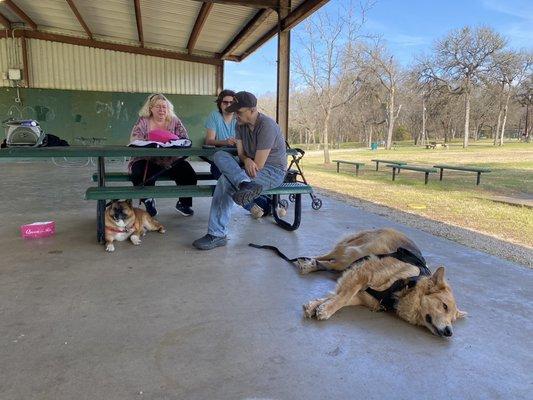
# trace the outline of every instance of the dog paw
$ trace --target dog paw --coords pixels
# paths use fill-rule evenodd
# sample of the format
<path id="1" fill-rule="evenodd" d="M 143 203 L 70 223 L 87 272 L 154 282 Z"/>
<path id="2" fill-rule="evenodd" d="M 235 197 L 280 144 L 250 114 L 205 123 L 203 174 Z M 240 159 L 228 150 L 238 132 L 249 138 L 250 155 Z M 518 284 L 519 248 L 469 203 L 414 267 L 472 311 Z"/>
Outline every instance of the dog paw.
<path id="1" fill-rule="evenodd" d="M 106 251 L 108 252 L 112 252 L 116 249 L 115 248 L 113 244 L 107 244 L 106 247 Z"/>
<path id="2" fill-rule="evenodd" d="M 318 320 L 326 320 L 330 318 L 331 314 L 328 310 L 328 302 L 325 302 L 318 306 L 315 311 L 315 318 Z"/>
<path id="3" fill-rule="evenodd" d="M 166 233 L 166 229 L 163 227 L 162 227 L 157 231 L 162 234 Z"/>
<path id="4" fill-rule="evenodd" d="M 135 245 L 140 245 L 141 243 L 141 239 L 136 235 L 132 235 L 130 238 L 131 242 Z"/>
<path id="5" fill-rule="evenodd" d="M 319 298 L 310 301 L 307 303 L 303 305 L 304 315 L 308 318 L 313 318 L 317 315 L 316 314 L 317 307 L 321 305 L 325 300 L 324 298 Z"/>
<path id="6" fill-rule="evenodd" d="M 313 302 L 308 302 L 310 303 L 307 303 L 302 306 L 304 311 L 304 316 L 307 318 L 313 318 L 315 315 L 316 307 L 314 307 L 310 304 Z"/>
<path id="7" fill-rule="evenodd" d="M 297 261 L 297 266 L 299 270 L 300 274 L 307 274 L 311 272 L 313 272 L 317 270 L 316 261 L 315 259 L 300 259 L 298 260 Z"/>

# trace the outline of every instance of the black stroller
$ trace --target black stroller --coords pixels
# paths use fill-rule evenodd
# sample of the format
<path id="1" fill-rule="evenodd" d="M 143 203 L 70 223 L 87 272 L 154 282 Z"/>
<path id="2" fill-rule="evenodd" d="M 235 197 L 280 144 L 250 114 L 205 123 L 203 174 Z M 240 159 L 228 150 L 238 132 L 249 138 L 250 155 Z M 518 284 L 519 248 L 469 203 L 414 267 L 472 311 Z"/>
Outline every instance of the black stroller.
<path id="1" fill-rule="evenodd" d="M 305 154 L 304 150 L 297 148 L 291 148 L 288 142 L 286 141 L 287 150 L 287 154 L 292 157 L 287 169 L 286 177 L 285 178 L 285 182 L 290 183 L 300 182 L 306 184 L 308 184 L 301 168 L 299 165 L 300 160 L 302 159 Z M 322 200 L 316 196 L 312 191 L 310 194 L 312 201 L 311 207 L 315 210 L 319 210 L 322 206 Z M 288 204 L 287 200 L 280 200 L 280 203 L 283 207 L 288 208 Z M 289 200 L 294 203 L 295 200 L 295 194 L 289 195 Z M 294 165 L 296 169 L 292 169 Z"/>

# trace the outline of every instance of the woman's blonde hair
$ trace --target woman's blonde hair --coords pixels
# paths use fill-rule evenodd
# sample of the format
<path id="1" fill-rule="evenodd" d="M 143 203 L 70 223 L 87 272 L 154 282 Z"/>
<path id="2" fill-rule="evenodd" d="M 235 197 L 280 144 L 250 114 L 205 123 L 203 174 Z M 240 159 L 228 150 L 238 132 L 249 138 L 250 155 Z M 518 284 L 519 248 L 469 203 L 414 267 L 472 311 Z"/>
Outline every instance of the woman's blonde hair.
<path id="1" fill-rule="evenodd" d="M 166 118 L 167 122 L 171 122 L 169 121 L 176 117 L 173 105 L 163 94 L 151 94 L 146 100 L 139 112 L 139 116 L 148 118 L 152 115 L 150 109 L 155 105 L 157 101 L 162 100 L 166 102 L 167 106 L 168 114 Z"/>

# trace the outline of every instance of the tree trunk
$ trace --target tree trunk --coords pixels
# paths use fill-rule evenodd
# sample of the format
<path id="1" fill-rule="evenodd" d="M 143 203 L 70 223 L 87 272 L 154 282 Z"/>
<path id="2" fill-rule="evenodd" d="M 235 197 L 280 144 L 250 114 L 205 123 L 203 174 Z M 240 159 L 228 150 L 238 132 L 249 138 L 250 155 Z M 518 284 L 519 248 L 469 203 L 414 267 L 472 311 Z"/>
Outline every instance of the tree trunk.
<path id="1" fill-rule="evenodd" d="M 494 145 L 496 146 L 498 143 L 499 132 L 500 130 L 502 113 L 503 109 L 501 100 L 501 96 L 498 96 L 499 100 L 498 102 L 499 104 L 499 110 L 497 122 L 496 131 L 494 137 Z M 504 91 L 505 87 L 504 83 L 502 86 L 502 92 Z"/>
<path id="2" fill-rule="evenodd" d="M 500 108 L 498 115 L 497 123 L 496 128 L 494 135 L 494 144 L 495 146 L 498 144 L 500 125 L 501 127 L 501 119 L 503 110 Z"/>
<path id="3" fill-rule="evenodd" d="M 529 143 L 530 141 L 529 127 L 528 123 L 529 119 L 529 104 L 526 104 L 526 115 L 525 126 L 526 142 Z"/>
<path id="4" fill-rule="evenodd" d="M 331 114 L 331 110 L 328 106 L 328 108 L 326 111 L 325 119 L 324 122 L 323 141 L 324 158 L 324 162 L 325 164 L 329 164 L 330 163 L 330 159 L 328 137 L 329 132 L 328 131 L 329 123 Z"/>
<path id="5" fill-rule="evenodd" d="M 503 119 L 500 136 L 500 141 L 499 145 L 503 147 L 505 128 L 508 111 L 508 106 L 511 94 L 511 88 L 509 88 L 509 91 L 506 98 L 505 107 L 504 105 Z"/>
<path id="6" fill-rule="evenodd" d="M 392 140 L 394 124 L 395 119 L 394 110 L 395 106 L 394 101 L 394 90 L 392 89 L 390 93 L 389 99 L 388 122 L 389 122 L 388 126 L 388 130 L 386 144 L 386 149 L 390 150 L 392 146 Z"/>
<path id="7" fill-rule="evenodd" d="M 423 97 L 422 108 L 422 124 L 421 141 L 421 145 L 424 146 L 426 145 L 426 101 L 425 97 Z"/>
<path id="8" fill-rule="evenodd" d="M 373 124 L 370 124 L 369 131 L 368 145 L 370 148 L 372 143 L 373 129 Z"/>
<path id="9" fill-rule="evenodd" d="M 465 118 L 464 133 L 463 148 L 467 148 L 468 146 L 469 133 L 470 107 L 470 95 L 468 87 L 465 94 Z"/>

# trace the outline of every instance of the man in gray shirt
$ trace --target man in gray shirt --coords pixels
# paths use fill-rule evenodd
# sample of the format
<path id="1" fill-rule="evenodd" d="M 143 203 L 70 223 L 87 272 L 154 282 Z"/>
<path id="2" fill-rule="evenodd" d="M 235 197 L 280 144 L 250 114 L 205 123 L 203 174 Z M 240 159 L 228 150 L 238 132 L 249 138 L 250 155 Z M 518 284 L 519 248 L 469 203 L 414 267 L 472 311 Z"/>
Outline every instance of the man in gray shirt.
<path id="1" fill-rule="evenodd" d="M 213 157 L 213 161 L 222 174 L 217 183 L 211 205 L 207 234 L 193 242 L 193 246 L 202 250 L 208 250 L 227 244 L 227 228 L 234 202 L 249 210 L 254 206 L 254 200 L 258 198 L 262 191 L 277 187 L 283 182 L 286 173 L 287 161 L 285 141 L 278 124 L 269 117 L 257 111 L 257 100 L 254 95 L 248 92 L 238 92 L 235 96 L 235 101 L 226 111 L 236 113 L 238 125 L 236 129 L 237 149 L 242 166 L 228 153 L 224 151 L 217 152 Z"/>

